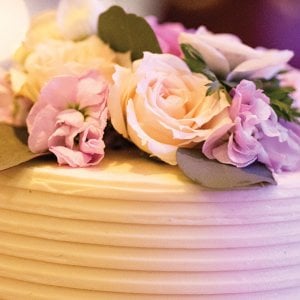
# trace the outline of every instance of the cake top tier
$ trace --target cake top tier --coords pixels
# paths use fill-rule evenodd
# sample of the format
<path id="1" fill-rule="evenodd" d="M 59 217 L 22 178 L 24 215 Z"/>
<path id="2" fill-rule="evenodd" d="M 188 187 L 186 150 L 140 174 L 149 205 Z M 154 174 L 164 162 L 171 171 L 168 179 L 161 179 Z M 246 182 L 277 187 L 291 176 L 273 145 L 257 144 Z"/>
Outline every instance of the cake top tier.
<path id="1" fill-rule="evenodd" d="M 217 188 L 251 185 L 257 183 L 275 183 L 273 172 L 295 171 L 300 168 L 299 83 L 300 73 L 288 64 L 293 55 L 292 51 L 249 47 L 233 34 L 214 34 L 202 26 L 196 29 L 188 29 L 178 23 L 159 24 L 155 16 L 141 17 L 126 12 L 120 7 L 114 6 L 105 11 L 97 0 L 81 1 L 61 0 L 56 10 L 43 13 L 34 18 L 23 42 L 14 54 L 10 67 L 1 73 L 0 87 L 1 91 L 0 121 L 12 125 L 25 125 L 29 134 L 27 142 L 29 150 L 9 126 L 1 125 L 1 134 L 5 139 L 0 146 L 0 169 L 5 169 L 35 157 L 50 153 L 55 155 L 59 165 L 68 165 L 72 167 L 84 167 L 105 164 L 104 154 L 122 138 L 128 140 L 148 155 L 171 165 L 177 165 L 189 177 L 200 184 Z"/>

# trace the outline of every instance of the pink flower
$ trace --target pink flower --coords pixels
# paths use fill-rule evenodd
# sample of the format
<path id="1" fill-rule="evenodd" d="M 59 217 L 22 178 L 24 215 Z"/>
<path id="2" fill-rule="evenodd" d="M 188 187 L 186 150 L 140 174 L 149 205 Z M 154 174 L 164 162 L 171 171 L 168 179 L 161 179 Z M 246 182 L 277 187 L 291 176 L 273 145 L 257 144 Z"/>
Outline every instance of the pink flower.
<path id="1" fill-rule="evenodd" d="M 1 122 L 16 126 L 24 126 L 26 118 L 33 103 L 27 99 L 23 97 L 15 97 L 12 90 L 10 82 L 8 73 L 1 69 L 0 70 L 0 122 Z"/>
<path id="2" fill-rule="evenodd" d="M 152 16 L 148 16 L 147 15 L 146 20 L 149 24 L 155 33 L 163 53 L 170 53 L 180 57 L 181 53 L 180 48 L 178 40 L 179 36 L 180 33 L 186 31 L 186 30 L 182 24 L 173 22 L 167 23 L 159 24 L 156 17 Z"/>
<path id="3" fill-rule="evenodd" d="M 103 136 L 106 125 L 107 117 L 107 108 L 108 86 L 105 80 L 96 72 L 92 72 L 82 77 L 70 76 L 59 76 L 55 77 L 46 84 L 41 91 L 40 98 L 33 107 L 27 119 L 27 123 L 29 134 L 28 144 L 31 151 L 35 153 L 45 152 L 49 150 L 54 153 L 57 157 L 59 164 L 67 164 L 73 167 L 82 167 L 97 164 L 104 156 L 104 147 Z"/>
<path id="4" fill-rule="evenodd" d="M 254 83 L 246 80 L 244 80 L 235 88 L 232 104 L 229 110 L 233 123 L 225 125 L 213 132 L 206 141 L 203 146 L 203 151 L 206 156 L 211 159 L 216 159 L 222 163 L 231 164 L 240 167 L 244 167 L 252 163 L 257 160 L 263 163 L 276 172 L 287 170 L 292 170 L 300 167 L 300 135 L 294 130 L 279 123 L 276 114 L 269 104 L 269 99 L 261 90 L 257 90 Z"/>

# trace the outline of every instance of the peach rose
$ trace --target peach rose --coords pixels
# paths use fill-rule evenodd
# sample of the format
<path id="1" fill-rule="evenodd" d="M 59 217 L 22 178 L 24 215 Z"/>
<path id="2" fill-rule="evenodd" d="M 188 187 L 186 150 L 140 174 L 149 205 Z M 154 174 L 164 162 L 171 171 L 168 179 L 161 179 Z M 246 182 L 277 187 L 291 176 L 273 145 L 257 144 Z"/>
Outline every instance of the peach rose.
<path id="1" fill-rule="evenodd" d="M 176 151 L 178 147 L 192 147 L 205 140 L 213 130 L 230 121 L 227 108 L 229 104 L 226 92 L 220 91 L 210 96 L 206 96 L 209 80 L 201 74 L 192 73 L 186 64 L 179 58 L 170 54 L 157 54 L 145 53 L 144 58 L 134 63 L 132 69 L 120 67 L 116 67 L 116 71 L 113 76 L 114 83 L 111 89 L 108 105 L 112 123 L 115 129 L 125 137 L 129 139 L 144 151 L 170 164 L 176 164 Z"/>

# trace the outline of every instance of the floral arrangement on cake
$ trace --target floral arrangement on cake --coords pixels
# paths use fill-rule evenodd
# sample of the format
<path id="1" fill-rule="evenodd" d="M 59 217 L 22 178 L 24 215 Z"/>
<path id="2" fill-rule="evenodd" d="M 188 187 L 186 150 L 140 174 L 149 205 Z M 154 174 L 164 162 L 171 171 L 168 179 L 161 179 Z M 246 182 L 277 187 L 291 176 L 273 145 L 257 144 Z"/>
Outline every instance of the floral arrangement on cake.
<path id="1" fill-rule="evenodd" d="M 186 175 L 202 184 L 213 187 L 237 186 L 263 182 L 274 183 L 273 172 L 290 171 L 300 168 L 300 72 L 288 64 L 294 53 L 290 51 L 259 48 L 255 49 L 243 44 L 238 37 L 230 34 L 214 34 L 202 26 L 194 30 L 188 30 L 180 23 L 169 23 L 159 24 L 154 16 L 143 18 L 125 12 L 121 7 L 115 6 L 99 14 L 96 1 L 79 1 L 61 0 L 57 10 L 44 13 L 34 19 L 24 41 L 13 56 L 11 67 L 0 72 L 0 117 L 1 127 L 0 162 L 2 170 L 44 154 L 54 153 L 59 165 L 68 165 L 72 167 L 86 167 L 99 164 L 118 135 L 128 140 L 150 156 L 172 165 L 178 165 Z M 217 172 L 221 174 L 225 182 L 218 183 L 206 182 L 207 177 L 216 177 Z M 17 126 L 25 126 L 28 137 L 26 144 L 21 138 Z"/>

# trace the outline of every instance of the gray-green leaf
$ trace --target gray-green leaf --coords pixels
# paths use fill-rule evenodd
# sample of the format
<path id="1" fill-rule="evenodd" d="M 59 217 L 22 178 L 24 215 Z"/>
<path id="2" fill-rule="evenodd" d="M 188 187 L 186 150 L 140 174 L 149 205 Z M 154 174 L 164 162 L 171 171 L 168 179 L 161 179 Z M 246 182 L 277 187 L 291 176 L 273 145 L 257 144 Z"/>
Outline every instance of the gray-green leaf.
<path id="1" fill-rule="evenodd" d="M 26 128 L 15 128 L 5 124 L 0 124 L 0 171 L 20 164 L 41 155 L 42 154 L 35 154 L 31 152 L 28 148 L 26 144 L 27 136 Z"/>
<path id="2" fill-rule="evenodd" d="M 124 52 L 131 51 L 131 56 L 132 60 L 142 58 L 144 50 L 154 53 L 162 53 L 156 37 L 152 29 L 145 19 L 134 14 L 127 14 L 120 6 L 113 6 L 99 16 L 98 25 L 98 35 L 104 42 L 109 44 L 112 49 L 118 52 Z"/>
<path id="3" fill-rule="evenodd" d="M 179 167 L 184 173 L 188 177 L 194 181 L 204 186 L 211 188 L 223 189 L 247 186 L 260 183 L 276 184 L 276 182 L 271 171 L 264 166 L 264 165 L 257 162 L 244 168 L 239 168 L 230 165 L 222 164 L 214 160 L 210 160 L 203 155 L 199 149 L 184 149 L 182 148 L 177 150 L 177 162 Z"/>

